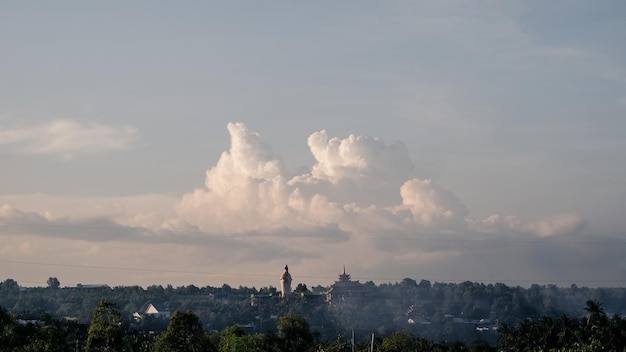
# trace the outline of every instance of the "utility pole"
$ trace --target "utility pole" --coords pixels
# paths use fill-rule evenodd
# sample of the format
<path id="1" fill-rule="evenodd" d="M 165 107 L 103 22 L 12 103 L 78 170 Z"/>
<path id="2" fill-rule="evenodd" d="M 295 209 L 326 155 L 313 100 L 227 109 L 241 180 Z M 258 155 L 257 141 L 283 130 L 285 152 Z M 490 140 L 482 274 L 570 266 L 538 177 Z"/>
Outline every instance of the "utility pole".
<path id="1" fill-rule="evenodd" d="M 352 335 L 351 342 L 352 348 L 352 352 L 355 352 L 355 336 L 354 329 L 352 329 Z"/>

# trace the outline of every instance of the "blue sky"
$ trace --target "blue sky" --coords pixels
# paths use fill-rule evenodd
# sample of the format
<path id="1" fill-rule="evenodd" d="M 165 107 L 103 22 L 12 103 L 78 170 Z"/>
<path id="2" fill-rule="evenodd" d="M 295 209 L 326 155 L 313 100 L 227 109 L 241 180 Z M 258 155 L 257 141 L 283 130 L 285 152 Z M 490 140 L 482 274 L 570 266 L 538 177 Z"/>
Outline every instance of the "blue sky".
<path id="1" fill-rule="evenodd" d="M 13 278 L 25 286 L 45 285 L 46 278 L 56 275 L 64 286 L 78 283 L 235 285 L 276 286 L 284 265 L 288 263 L 295 281 L 311 285 L 331 283 L 344 264 L 355 279 L 391 282 L 407 277 L 437 281 L 465 280 L 516 284 L 543 283 L 623 286 L 626 269 L 622 254 L 626 245 L 625 228 L 626 83 L 625 6 L 621 1 L 516 1 L 262 2 L 67 2 L 47 3 L 6 2 L 0 5 L 0 122 L 0 278 Z"/>

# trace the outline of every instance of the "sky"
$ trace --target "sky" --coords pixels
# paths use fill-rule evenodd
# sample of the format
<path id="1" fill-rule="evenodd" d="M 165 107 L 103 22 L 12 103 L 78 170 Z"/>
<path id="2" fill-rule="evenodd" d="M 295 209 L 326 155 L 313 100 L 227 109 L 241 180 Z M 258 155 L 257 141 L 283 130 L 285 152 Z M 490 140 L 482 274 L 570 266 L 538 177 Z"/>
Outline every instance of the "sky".
<path id="1" fill-rule="evenodd" d="M 477 282 L 527 286 L 534 284 L 625 287 L 626 283 L 626 54 L 626 4 L 622 1 L 303 1 L 264 1 L 2 2 L 0 13 L 0 280 L 11 278 L 23 286 L 45 286 L 47 278 L 56 276 L 64 287 L 79 284 L 138 285 L 278 287 L 283 267 L 288 264 L 295 284 L 331 285 L 345 267 L 354 280 L 392 283 L 407 278 L 437 282 Z"/>

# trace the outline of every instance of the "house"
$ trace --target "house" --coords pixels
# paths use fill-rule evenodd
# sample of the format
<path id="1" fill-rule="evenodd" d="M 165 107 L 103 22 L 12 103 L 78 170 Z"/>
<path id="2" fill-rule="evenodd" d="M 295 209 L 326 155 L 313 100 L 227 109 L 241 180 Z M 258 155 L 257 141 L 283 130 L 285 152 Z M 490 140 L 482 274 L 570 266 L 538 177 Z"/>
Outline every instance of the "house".
<path id="1" fill-rule="evenodd" d="M 171 315 L 169 308 L 168 308 L 164 305 L 160 303 L 148 303 L 147 307 L 143 310 L 143 312 L 142 316 L 147 317 L 145 316 L 149 316 L 154 317 L 160 319 L 170 319 Z"/>

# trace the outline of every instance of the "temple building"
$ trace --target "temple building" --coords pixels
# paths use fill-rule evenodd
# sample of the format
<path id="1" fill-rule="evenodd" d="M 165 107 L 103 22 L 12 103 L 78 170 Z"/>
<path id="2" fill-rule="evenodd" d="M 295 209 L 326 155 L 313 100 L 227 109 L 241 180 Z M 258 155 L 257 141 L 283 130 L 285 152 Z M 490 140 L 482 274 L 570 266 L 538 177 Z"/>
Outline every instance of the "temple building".
<path id="1" fill-rule="evenodd" d="M 292 278 L 288 270 L 288 266 L 286 264 L 284 270 L 284 271 L 280 278 L 281 296 L 283 298 L 287 297 L 292 292 L 291 287 Z"/>
<path id="2" fill-rule="evenodd" d="M 367 298 L 367 286 L 358 281 L 352 281 L 350 275 L 346 273 L 345 264 L 343 268 L 343 273 L 339 275 L 339 280 L 329 287 L 326 293 L 326 302 L 331 305 L 335 305 L 343 303 L 347 301 L 356 302 Z"/>

